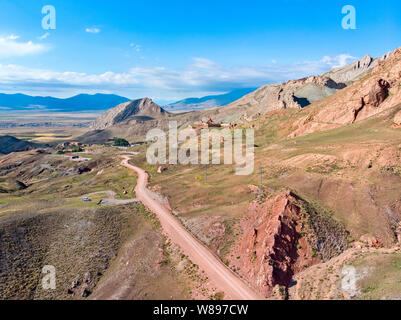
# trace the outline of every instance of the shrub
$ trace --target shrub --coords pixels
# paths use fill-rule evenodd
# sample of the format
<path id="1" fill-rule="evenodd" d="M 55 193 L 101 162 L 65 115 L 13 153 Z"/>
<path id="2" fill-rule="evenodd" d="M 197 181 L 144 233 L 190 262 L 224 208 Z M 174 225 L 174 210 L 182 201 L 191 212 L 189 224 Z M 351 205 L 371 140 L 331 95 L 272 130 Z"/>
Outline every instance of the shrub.
<path id="1" fill-rule="evenodd" d="M 114 141 L 113 146 L 120 146 L 125 147 L 130 146 L 130 143 L 126 140 L 122 138 L 114 138 Z"/>

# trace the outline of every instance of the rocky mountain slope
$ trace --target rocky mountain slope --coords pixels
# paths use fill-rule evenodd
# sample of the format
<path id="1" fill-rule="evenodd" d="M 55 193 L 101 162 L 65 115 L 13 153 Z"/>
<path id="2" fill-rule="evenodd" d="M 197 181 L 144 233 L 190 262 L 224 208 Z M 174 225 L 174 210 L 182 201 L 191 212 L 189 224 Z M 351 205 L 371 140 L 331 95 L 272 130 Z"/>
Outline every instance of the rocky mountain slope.
<path id="1" fill-rule="evenodd" d="M 372 59 L 369 55 L 364 58 L 345 67 L 334 69 L 325 74 L 296 80 L 292 80 L 282 84 L 267 85 L 253 92 L 226 106 L 191 112 L 170 114 L 147 98 L 124 103 L 108 111 L 98 118 L 91 126 L 92 131 L 81 137 L 81 141 L 89 143 L 103 143 L 115 136 L 123 137 L 127 139 L 143 139 L 149 129 L 156 127 L 166 129 L 168 125 L 168 120 L 176 120 L 179 126 L 184 126 L 210 117 L 214 120 L 239 124 L 248 122 L 270 111 L 291 108 L 301 109 L 334 94 L 363 75 L 368 73 L 381 61 L 387 58 L 387 55 L 379 59 Z M 332 77 L 338 81 L 333 80 Z"/>
<path id="2" fill-rule="evenodd" d="M 290 136 L 293 137 L 307 134 L 313 132 L 331 129 L 350 124 L 360 121 L 381 113 L 401 103 L 401 49 L 397 49 L 392 53 L 387 55 L 385 59 L 380 60 L 371 72 L 343 90 L 335 94 L 312 105 L 308 108 L 302 111 L 302 117 L 293 124 L 294 130 Z"/>
<path id="3" fill-rule="evenodd" d="M 224 119 L 228 121 L 243 122 L 247 122 L 257 117 L 270 111 L 291 108 L 296 108 L 300 109 L 327 97 L 346 87 L 351 83 L 357 80 L 364 75 L 368 74 L 379 62 L 388 58 L 388 54 L 380 58 L 373 59 L 368 55 L 361 59 L 349 65 L 334 69 L 324 74 L 296 80 L 291 80 L 281 84 L 273 84 L 264 86 L 234 102 L 214 112 L 217 119 Z"/>
<path id="4" fill-rule="evenodd" d="M 246 110 L 244 120 L 256 114 L 265 114 L 266 112 L 278 109 L 297 108 L 302 108 L 307 106 L 312 103 L 330 95 L 346 87 L 346 85 L 342 83 L 337 83 L 328 77 L 318 76 L 312 76 L 312 77 L 296 80 L 292 80 L 282 84 L 272 85 L 267 85 L 229 105 L 224 108 L 223 113 L 231 109 L 241 109 Z"/>
<path id="5" fill-rule="evenodd" d="M 126 122 L 133 120 L 149 120 L 166 117 L 167 113 L 150 99 L 149 98 L 146 98 L 123 103 L 109 110 L 103 114 L 97 119 L 92 123 L 91 128 L 96 130 L 100 130 L 104 129 Z"/>
<path id="6" fill-rule="evenodd" d="M 380 58 L 373 58 L 369 55 L 364 56 L 363 58 L 355 62 L 343 67 L 334 68 L 322 75 L 330 78 L 335 81 L 339 83 L 351 83 L 357 80 L 364 75 L 370 70 L 376 66 L 380 61 L 386 59 L 388 55 L 387 54 Z"/>
<path id="7" fill-rule="evenodd" d="M 104 143 L 115 137 L 125 138 L 131 142 L 138 141 L 143 141 L 148 131 L 154 128 L 158 128 L 164 130 L 168 129 L 169 121 L 172 120 L 177 121 L 178 126 L 187 125 L 196 122 L 204 115 L 199 112 L 192 112 L 180 114 L 172 114 L 166 111 L 147 97 L 143 99 L 137 100 L 122 104 L 110 110 L 103 114 L 91 124 L 91 130 L 77 139 L 85 143 Z"/>

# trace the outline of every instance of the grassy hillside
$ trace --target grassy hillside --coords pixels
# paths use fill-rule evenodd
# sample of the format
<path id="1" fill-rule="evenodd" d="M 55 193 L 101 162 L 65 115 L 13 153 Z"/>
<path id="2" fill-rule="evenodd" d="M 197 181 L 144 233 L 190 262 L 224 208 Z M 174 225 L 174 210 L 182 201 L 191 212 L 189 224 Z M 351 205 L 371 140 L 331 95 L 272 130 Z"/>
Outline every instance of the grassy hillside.
<path id="1" fill-rule="evenodd" d="M 211 248 L 226 263 L 235 271 L 237 267 L 231 262 L 235 259 L 232 252 L 242 235 L 241 222 L 247 219 L 249 204 L 257 198 L 257 189 L 259 182 L 259 168 L 263 169 L 263 198 L 271 198 L 285 190 L 292 190 L 321 213 L 326 212 L 349 232 L 349 246 L 352 247 L 363 236 L 374 236 L 383 246 L 392 247 L 397 243 L 397 230 L 401 215 L 401 203 L 399 197 L 399 191 L 401 187 L 401 171 L 399 160 L 401 156 L 401 129 L 393 126 L 393 117 L 401 109 L 398 105 L 374 117 L 346 126 L 322 132 L 318 132 L 292 139 L 288 139 L 292 123 L 298 120 L 301 112 L 296 110 L 288 110 L 272 112 L 242 127 L 255 129 L 255 172 L 248 176 L 235 176 L 234 165 L 187 166 L 171 165 L 162 173 L 157 173 L 157 166 L 147 165 L 145 157 L 145 147 L 138 147 L 141 153 L 130 161 L 148 170 L 151 176 L 150 183 L 153 189 L 167 197 L 174 212 L 185 226 L 199 239 Z"/>
<path id="2" fill-rule="evenodd" d="M 20 153 L 16 157 L 4 157 L 0 159 L 0 173 L 3 179 L 24 181 L 26 188 L 14 189 L 0 194 L 0 299 L 82 299 L 89 298 L 112 299 L 120 287 L 118 283 L 123 282 L 126 289 L 124 293 L 119 293 L 120 299 L 185 299 L 190 297 L 190 288 L 193 282 L 186 272 L 180 273 L 175 269 L 182 259 L 179 254 L 172 255 L 173 249 L 167 245 L 160 231 L 159 221 L 141 205 L 99 206 L 98 202 L 105 194 L 91 195 L 92 202 L 83 202 L 81 198 L 89 192 L 112 190 L 120 200 L 134 197 L 133 187 L 136 183 L 136 176 L 127 170 L 119 167 L 120 160 L 113 154 L 113 148 L 89 155 L 93 160 L 82 164 L 71 161 L 54 154 Z M 43 276 L 42 269 L 46 264 L 56 267 L 56 290 L 42 290 L 41 281 Z M 140 270 L 129 278 L 122 271 L 121 259 L 130 261 L 130 270 Z M 106 285 L 106 290 L 96 291 L 99 282 Z M 141 254 L 135 256 L 134 252 L 141 252 L 148 247 L 147 255 Z M 91 170 L 82 170 L 85 166 Z M 130 251 L 127 257 L 127 246 Z"/>
<path id="3" fill-rule="evenodd" d="M 8 154 L 13 152 L 17 152 L 30 150 L 39 147 L 39 145 L 31 142 L 21 140 L 16 138 L 12 136 L 6 136 L 0 136 L 0 154 Z"/>

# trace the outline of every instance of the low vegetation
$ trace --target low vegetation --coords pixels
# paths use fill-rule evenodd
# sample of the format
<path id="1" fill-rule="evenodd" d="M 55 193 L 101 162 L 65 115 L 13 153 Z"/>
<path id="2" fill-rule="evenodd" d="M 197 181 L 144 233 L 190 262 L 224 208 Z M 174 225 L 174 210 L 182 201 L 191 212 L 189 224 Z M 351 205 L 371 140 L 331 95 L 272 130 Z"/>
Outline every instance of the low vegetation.
<path id="1" fill-rule="evenodd" d="M 159 266 L 160 253 L 158 249 L 164 250 L 164 239 L 160 232 L 159 220 L 141 205 L 99 206 L 99 201 L 104 195 L 100 194 L 89 196 L 92 202 L 83 202 L 82 197 L 86 194 L 98 191 L 113 190 L 119 199 L 129 199 L 135 197 L 134 188 L 136 181 L 136 176 L 126 168 L 119 167 L 120 159 L 105 147 L 104 152 L 91 154 L 92 160 L 82 163 L 72 161 L 54 154 L 31 152 L 18 154 L 19 159 L 11 158 L 0 165 L 0 172 L 4 182 L 0 184 L 6 193 L 0 193 L 0 299 L 75 299 L 100 298 L 96 289 L 102 283 L 114 284 L 102 293 L 102 298 L 107 298 L 113 295 L 119 279 L 115 279 L 110 269 L 119 270 L 119 259 L 124 259 L 126 245 L 140 253 L 145 248 L 154 248 L 154 253 L 145 258 L 141 253 L 138 259 L 131 260 L 133 269 L 146 265 L 147 271 L 137 274 L 130 285 L 132 289 L 128 298 L 135 299 L 168 299 L 172 296 L 177 299 L 188 298 L 186 279 L 174 271 L 177 261 Z M 43 290 L 41 283 L 43 277 L 42 268 L 49 264 L 56 268 L 56 290 Z M 122 276 L 121 281 L 127 280 Z"/>
<path id="2" fill-rule="evenodd" d="M 113 141 L 113 146 L 126 147 L 130 146 L 130 143 L 126 140 L 122 138 L 114 138 Z"/>

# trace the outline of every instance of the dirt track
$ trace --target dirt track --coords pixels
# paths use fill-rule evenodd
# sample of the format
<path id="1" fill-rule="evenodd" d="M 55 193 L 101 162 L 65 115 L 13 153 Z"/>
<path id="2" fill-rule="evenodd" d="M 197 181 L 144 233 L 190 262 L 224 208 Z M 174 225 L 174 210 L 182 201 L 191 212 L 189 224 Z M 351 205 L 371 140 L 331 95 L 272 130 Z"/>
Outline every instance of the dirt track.
<path id="1" fill-rule="evenodd" d="M 225 299 L 244 300 L 259 300 L 264 299 L 256 293 L 247 285 L 233 272 L 228 268 L 212 253 L 189 233 L 169 211 L 160 203 L 156 200 L 152 198 L 147 188 L 148 176 L 145 171 L 128 163 L 130 156 L 122 156 L 123 160 L 121 164 L 126 167 L 135 171 L 138 175 L 137 185 L 135 189 L 137 197 L 144 205 L 158 216 L 164 232 L 173 243 L 177 244 L 186 255 L 190 258 L 192 262 L 198 265 L 206 274 L 216 287 L 225 293 Z"/>
<path id="2" fill-rule="evenodd" d="M 126 199 L 120 200 L 116 199 L 116 194 L 114 191 L 110 190 L 106 190 L 104 191 L 100 191 L 87 194 L 82 196 L 83 197 L 89 197 L 95 195 L 102 194 L 106 194 L 107 198 L 102 199 L 100 203 L 100 205 L 106 206 L 107 205 L 121 205 L 133 203 L 137 203 L 141 202 L 137 199 Z"/>

